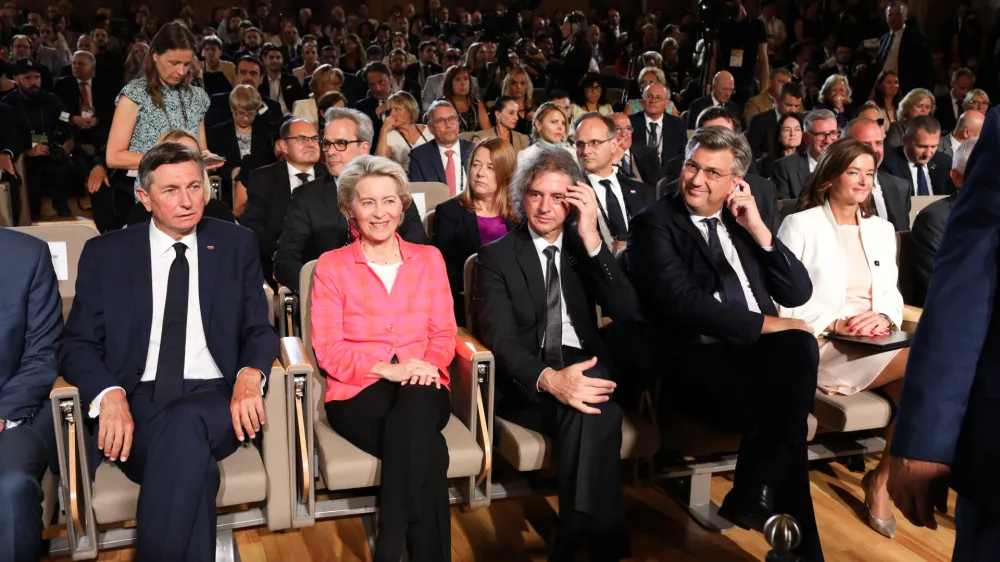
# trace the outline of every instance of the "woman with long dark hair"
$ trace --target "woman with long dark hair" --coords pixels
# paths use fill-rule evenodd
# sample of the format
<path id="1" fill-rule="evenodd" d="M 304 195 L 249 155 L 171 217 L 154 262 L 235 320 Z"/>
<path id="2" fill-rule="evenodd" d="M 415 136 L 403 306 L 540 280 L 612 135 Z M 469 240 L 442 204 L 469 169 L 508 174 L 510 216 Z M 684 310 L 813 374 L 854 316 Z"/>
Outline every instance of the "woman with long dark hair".
<path id="1" fill-rule="evenodd" d="M 882 125 L 883 132 L 887 132 L 890 126 L 899 119 L 897 113 L 897 109 L 903 97 L 900 89 L 898 76 L 896 72 L 889 70 L 884 70 L 878 75 L 870 99 L 879 107 L 879 116 L 882 120 Z"/>

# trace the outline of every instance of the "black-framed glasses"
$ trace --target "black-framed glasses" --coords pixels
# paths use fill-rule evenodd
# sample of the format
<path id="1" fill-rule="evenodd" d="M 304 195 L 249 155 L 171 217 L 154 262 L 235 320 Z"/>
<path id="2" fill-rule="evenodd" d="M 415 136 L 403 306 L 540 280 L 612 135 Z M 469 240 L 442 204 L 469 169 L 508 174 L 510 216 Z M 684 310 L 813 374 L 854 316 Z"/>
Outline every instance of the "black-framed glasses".
<path id="1" fill-rule="evenodd" d="M 809 134 L 813 137 L 820 140 L 827 140 L 825 139 L 837 140 L 840 135 L 840 130 L 834 130 L 827 132 L 810 132 Z"/>
<path id="2" fill-rule="evenodd" d="M 320 142 L 320 138 L 317 136 L 309 136 L 297 135 L 299 136 L 287 137 L 283 137 L 282 141 L 283 140 L 288 141 L 296 141 L 302 143 L 308 143 L 310 144 Z"/>
<path id="3" fill-rule="evenodd" d="M 338 140 L 330 141 L 324 140 L 320 141 L 320 145 L 323 150 L 326 151 L 331 147 L 335 148 L 338 152 L 342 152 L 346 150 L 350 144 L 354 144 L 355 143 L 360 144 L 365 141 L 357 140 L 350 140 L 336 139 Z"/>
<path id="4" fill-rule="evenodd" d="M 577 150 L 580 151 L 590 147 L 591 150 L 595 150 L 603 144 L 609 142 L 614 139 L 606 139 L 602 140 L 578 141 L 574 143 Z"/>
<path id="5" fill-rule="evenodd" d="M 711 181 L 718 181 L 725 177 L 735 175 L 732 173 L 725 174 L 720 171 L 713 168 L 704 168 L 696 162 L 688 160 L 690 161 L 685 162 L 683 167 L 685 171 L 695 177 L 699 172 L 704 172 L 706 178 Z"/>

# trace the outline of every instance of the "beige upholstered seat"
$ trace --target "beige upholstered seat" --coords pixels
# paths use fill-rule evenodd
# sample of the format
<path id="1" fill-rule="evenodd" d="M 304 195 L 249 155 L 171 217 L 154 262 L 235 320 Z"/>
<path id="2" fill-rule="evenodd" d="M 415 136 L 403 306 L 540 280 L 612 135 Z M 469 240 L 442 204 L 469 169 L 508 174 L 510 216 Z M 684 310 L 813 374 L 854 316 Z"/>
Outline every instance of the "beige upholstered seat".
<path id="1" fill-rule="evenodd" d="M 61 223 L 59 224 L 52 224 L 21 227 L 17 227 L 13 229 L 33 236 L 49 243 L 64 243 L 66 247 L 67 278 L 59 280 L 59 291 L 62 302 L 63 316 L 64 322 L 67 318 L 75 295 L 78 262 L 84 246 L 88 240 L 100 234 L 93 226 L 75 223 Z"/>
<path id="2" fill-rule="evenodd" d="M 261 457 L 256 448 L 240 446 L 236 452 L 219 463 L 220 475 L 220 486 L 216 501 L 217 507 L 224 507 L 259 502 L 265 500 L 267 495 L 267 475 Z M 97 522 L 102 524 L 133 520 L 136 516 L 140 486 L 132 482 L 112 462 L 104 461 L 98 468 L 94 482 L 92 504 Z"/>
<path id="3" fill-rule="evenodd" d="M 849 396 L 837 395 L 828 395 L 818 391 L 815 399 L 814 413 L 820 425 L 827 429 L 844 432 L 883 428 L 889 423 L 891 416 L 891 406 L 888 400 L 879 395 L 872 392 L 864 391 Z"/>
<path id="4" fill-rule="evenodd" d="M 411 182 L 409 186 L 411 193 L 423 193 L 425 201 L 425 210 L 429 211 L 436 208 L 439 204 L 451 198 L 451 193 L 449 188 L 446 184 L 438 182 Z"/>

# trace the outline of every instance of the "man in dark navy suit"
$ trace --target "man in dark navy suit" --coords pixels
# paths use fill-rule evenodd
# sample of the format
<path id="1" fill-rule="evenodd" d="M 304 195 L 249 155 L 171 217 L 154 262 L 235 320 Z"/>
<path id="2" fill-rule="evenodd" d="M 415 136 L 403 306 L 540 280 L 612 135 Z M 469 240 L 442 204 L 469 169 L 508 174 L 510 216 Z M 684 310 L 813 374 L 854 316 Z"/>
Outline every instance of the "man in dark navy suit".
<path id="1" fill-rule="evenodd" d="M 0 376 L 0 507 L 0 562 L 36 561 L 42 557 L 42 491 L 40 480 L 55 451 L 52 414 L 49 407 L 48 394 L 58 374 L 56 351 L 62 328 L 61 303 L 56 276 L 46 243 L 31 236 L 7 229 L 0 229 L 0 261 L 4 266 L 0 312 Z"/>
<path id="2" fill-rule="evenodd" d="M 633 113 L 630 117 L 633 129 L 633 150 L 641 146 L 649 147 L 658 157 L 661 168 L 665 168 L 670 159 L 683 152 L 687 139 L 687 133 L 684 121 L 665 112 L 668 100 L 666 87 L 659 84 L 650 84 L 643 93 L 643 101 L 644 111 L 640 113 Z"/>
<path id="3" fill-rule="evenodd" d="M 913 524 L 936 529 L 934 506 L 943 504 L 947 490 L 946 477 L 958 494 L 955 519 L 956 537 L 953 559 L 957 562 L 994 561 L 1000 549 L 1000 480 L 995 469 L 1000 461 L 1000 442 L 995 434 L 1000 422 L 1000 301 L 997 297 L 1000 182 L 994 163 L 1000 153 L 1000 113 L 991 111 L 967 166 L 962 194 L 956 199 L 938 251 L 922 316 L 911 348 L 891 449 L 889 492 L 897 506 Z"/>
<path id="4" fill-rule="evenodd" d="M 882 167 L 891 174 L 904 180 L 908 185 L 908 196 L 948 195 L 956 191 L 949 175 L 951 168 L 951 158 L 938 150 L 942 134 L 941 126 L 933 116 L 919 116 L 908 121 L 903 140 L 904 145 L 885 152 Z"/>
<path id="5" fill-rule="evenodd" d="M 221 481 L 217 463 L 235 452 L 241 441 L 254 438 L 265 421 L 263 406 L 264 373 L 278 353 L 278 338 L 269 322 L 256 240 L 251 230 L 203 217 L 205 169 L 199 154 L 177 143 L 163 143 L 145 154 L 139 166 L 139 199 L 152 214 L 152 221 L 89 240 L 81 256 L 75 297 L 59 357 L 61 372 L 79 389 L 90 418 L 98 418 L 91 469 L 100 461 L 99 449 L 133 481 L 142 485 L 137 514 L 138 541 L 136 559 L 147 561 L 214 561 L 216 521 L 215 499 Z"/>
<path id="6" fill-rule="evenodd" d="M 438 182 L 448 185 L 453 196 L 463 190 L 467 179 L 467 165 L 473 149 L 473 143 L 459 138 L 458 115 L 453 105 L 446 101 L 433 102 L 428 111 L 428 127 L 435 140 L 424 144 L 411 150 L 408 168 L 408 177 L 411 182 Z"/>
<path id="7" fill-rule="evenodd" d="M 697 128 L 697 120 L 702 111 L 709 108 L 722 106 L 730 110 L 733 114 L 738 116 L 742 115 L 741 107 L 730 100 L 735 88 L 735 82 L 732 74 L 727 71 L 720 71 L 714 76 L 711 87 L 711 93 L 692 102 L 688 110 L 687 121 L 687 129 L 692 130 Z"/>

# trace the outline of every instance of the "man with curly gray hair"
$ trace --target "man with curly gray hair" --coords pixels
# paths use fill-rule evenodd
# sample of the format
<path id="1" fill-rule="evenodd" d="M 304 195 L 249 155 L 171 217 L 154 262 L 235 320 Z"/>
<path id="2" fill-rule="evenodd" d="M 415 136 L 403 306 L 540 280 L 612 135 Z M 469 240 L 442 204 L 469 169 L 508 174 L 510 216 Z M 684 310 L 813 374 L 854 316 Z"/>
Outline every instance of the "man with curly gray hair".
<path id="1" fill-rule="evenodd" d="M 570 154 L 562 148 L 543 148 L 523 162 L 511 182 L 510 190 L 521 224 L 498 240 L 481 248 L 478 254 L 471 312 L 474 333 L 492 350 L 498 362 L 495 389 L 496 416 L 551 437 L 559 475 L 560 523 L 549 560 L 574 560 L 576 552 L 587 542 L 591 560 L 617 560 L 628 556 L 629 549 L 620 482 L 621 410 L 610 398 L 617 384 L 610 349 L 597 328 L 596 303 L 601 305 L 602 314 L 623 323 L 637 314 L 635 292 L 599 235 L 596 197 Z"/>

